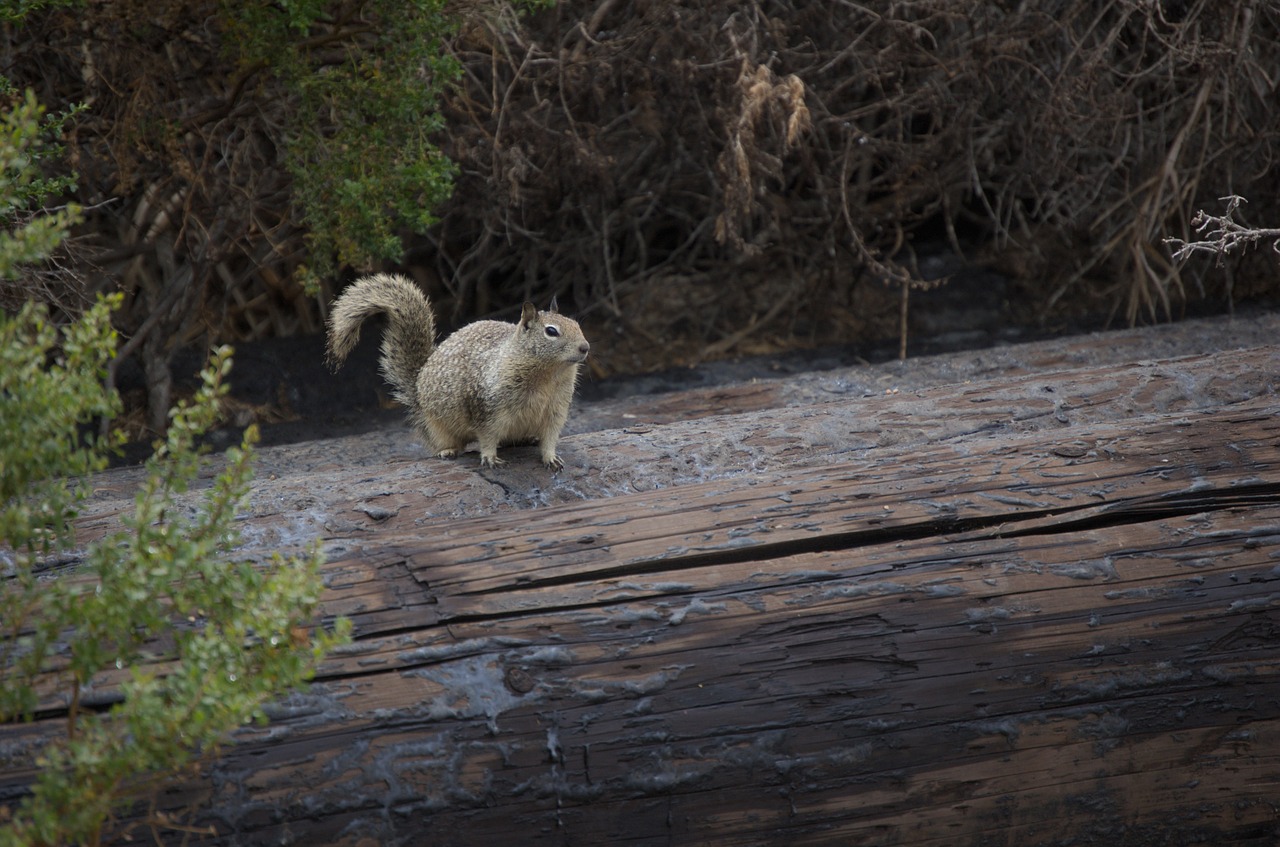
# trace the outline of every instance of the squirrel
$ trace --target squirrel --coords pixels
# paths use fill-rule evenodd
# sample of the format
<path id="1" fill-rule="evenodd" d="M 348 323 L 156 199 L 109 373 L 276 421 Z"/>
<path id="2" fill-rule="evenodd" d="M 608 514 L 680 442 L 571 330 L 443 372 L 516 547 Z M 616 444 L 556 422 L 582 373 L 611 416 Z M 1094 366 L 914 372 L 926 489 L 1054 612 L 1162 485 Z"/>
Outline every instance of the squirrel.
<path id="1" fill-rule="evenodd" d="M 378 274 L 357 280 L 336 299 L 328 324 L 328 361 L 335 371 L 357 343 L 362 322 L 379 311 L 389 318 L 381 347 L 380 367 L 396 398 L 409 409 L 410 420 L 430 451 L 445 459 L 459 455 L 471 440 L 478 440 L 482 467 L 504 464 L 497 454 L 499 444 L 538 440 L 543 463 L 555 471 L 564 467 L 555 447 L 567 418 L 580 367 L 591 348 L 576 320 L 559 315 L 554 297 L 546 312 L 525 301 L 518 324 L 483 319 L 460 328 L 437 347 L 433 312 L 427 297 L 411 280 L 398 275 Z"/>

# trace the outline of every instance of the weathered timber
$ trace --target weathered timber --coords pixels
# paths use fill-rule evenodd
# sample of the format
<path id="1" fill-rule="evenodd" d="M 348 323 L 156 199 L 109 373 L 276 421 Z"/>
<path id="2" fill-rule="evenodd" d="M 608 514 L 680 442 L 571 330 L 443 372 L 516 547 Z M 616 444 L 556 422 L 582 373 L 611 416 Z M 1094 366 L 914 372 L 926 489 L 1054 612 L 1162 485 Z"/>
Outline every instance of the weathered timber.
<path id="1" fill-rule="evenodd" d="M 198 819 L 221 833 L 196 843 L 621 844 L 1269 844 L 1274 840 L 1280 791 L 1280 405 L 1272 394 L 1232 406 L 1065 428 L 1052 439 L 1037 431 L 871 451 L 858 460 L 757 473 L 665 490 L 466 520 L 429 519 L 330 562 L 326 612 L 352 616 L 358 641 L 328 662 L 313 689 L 280 705 L 270 728 L 248 731 L 201 779 L 166 790 L 160 808 L 212 804 Z M 45 728 L 5 727 L 10 746 Z M 30 778 L 19 769 L 0 777 L 0 787 Z"/>
<path id="2" fill-rule="evenodd" d="M 1280 821 L 1280 401 L 1274 389 L 1280 350 L 1259 345 L 1248 350 L 1051 373 L 1001 371 L 996 379 L 772 409 L 752 386 L 690 401 L 719 415 L 567 438 L 580 462 L 554 478 L 518 465 L 480 473 L 471 462 L 439 462 L 396 445 L 390 466 L 353 458 L 331 444 L 304 447 L 291 465 L 269 459 L 245 522 L 249 552 L 326 531 L 326 614 L 351 617 L 357 641 L 327 661 L 313 688 L 274 707 L 271 726 L 246 730 L 202 776 L 168 785 L 155 807 L 215 828 L 213 837 L 174 833 L 172 843 L 449 844 L 1273 844 Z M 55 730 L 61 704 L 49 695 L 40 722 L 0 728 L 0 804 L 30 781 L 32 743 Z M 110 530 L 131 471 L 107 475 L 84 523 L 87 537 Z"/>
<path id="3" fill-rule="evenodd" d="M 583 415 L 627 426 L 566 437 L 563 450 L 568 467 L 553 478 L 536 465 L 536 448 L 513 448 L 513 461 L 499 469 L 478 469 L 474 452 L 452 461 L 426 457 L 408 429 L 262 451 L 259 475 L 243 525 L 250 544 L 262 549 L 297 549 L 319 535 L 347 545 L 380 544 L 388 533 L 412 531 L 429 518 L 485 515 L 512 509 L 555 505 L 724 479 L 774 468 L 798 468 L 875 455 L 893 461 L 914 445 L 1001 439 L 1028 432 L 1044 433 L 1044 444 L 1066 444 L 1076 437 L 1073 427 L 1138 418 L 1145 414 L 1223 408 L 1271 394 L 1280 368 L 1280 348 L 1264 346 L 1171 359 L 1043 372 L 1030 369 L 1035 362 L 1066 363 L 1074 358 L 1064 351 L 1031 360 L 1008 353 L 992 379 L 941 384 L 890 394 L 837 393 L 849 380 L 844 374 L 827 375 L 799 395 L 833 399 L 780 409 L 743 408 L 733 404 L 739 391 L 758 397 L 755 386 L 716 390 L 721 413 L 661 424 L 651 422 L 634 398 Z M 115 528 L 118 514 L 131 507 L 140 471 L 127 469 L 104 476 L 83 511 L 82 536 L 87 541 Z M 678 416 L 679 402 L 667 397 L 653 418 L 659 422 Z M 685 412 L 705 411 L 713 406 L 700 391 Z M 781 400 L 796 394 L 790 389 L 769 388 Z"/>

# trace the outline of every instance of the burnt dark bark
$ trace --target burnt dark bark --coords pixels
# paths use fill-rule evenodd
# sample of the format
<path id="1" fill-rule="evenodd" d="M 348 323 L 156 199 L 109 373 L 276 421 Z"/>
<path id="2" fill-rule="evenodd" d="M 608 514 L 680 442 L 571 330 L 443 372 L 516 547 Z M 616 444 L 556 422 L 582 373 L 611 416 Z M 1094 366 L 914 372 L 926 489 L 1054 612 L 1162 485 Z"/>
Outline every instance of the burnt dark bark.
<path id="1" fill-rule="evenodd" d="M 1058 844 L 1063 842 L 1269 844 L 1273 837 L 1276 760 L 1280 753 L 1280 666 L 1275 661 L 1280 544 L 1280 400 L 1276 392 L 1277 348 L 1268 343 L 1198 356 L 1062 370 L 1083 348 L 1040 354 L 1051 370 L 1010 369 L 971 382 L 778 406 L 805 382 L 691 392 L 685 410 L 705 416 L 678 422 L 678 396 L 617 406 L 630 425 L 566 438 L 567 470 L 553 477 L 516 449 L 510 467 L 487 471 L 398 449 L 394 459 L 358 467 L 334 445 L 297 452 L 292 478 L 263 479 L 244 526 L 255 544 L 277 545 L 314 517 L 329 536 L 325 614 L 351 617 L 357 641 L 327 661 L 311 690 L 276 706 L 271 727 L 248 730 L 199 778 L 170 785 L 155 807 L 168 813 L 208 805 L 193 821 L 217 831 L 197 843 L 224 844 L 298 839 L 313 843 L 403 843 Z M 85 529 L 101 532 L 129 486 L 104 480 Z M 40 723 L 2 729 L 10 750 L 51 728 Z M 14 768 L 0 778 L 0 791 L 17 791 L 34 770 Z M 825 393 L 847 381 L 840 373 L 824 376 Z"/>

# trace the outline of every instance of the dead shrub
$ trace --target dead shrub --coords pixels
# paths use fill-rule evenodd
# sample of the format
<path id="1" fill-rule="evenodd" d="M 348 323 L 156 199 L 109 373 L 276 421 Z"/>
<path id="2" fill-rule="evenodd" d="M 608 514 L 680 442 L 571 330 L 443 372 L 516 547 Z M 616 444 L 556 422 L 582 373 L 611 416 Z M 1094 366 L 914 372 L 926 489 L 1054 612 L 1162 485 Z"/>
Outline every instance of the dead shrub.
<path id="1" fill-rule="evenodd" d="M 447 147 L 461 165 L 457 193 L 413 261 L 453 296 L 459 313 L 491 310 L 529 296 L 570 295 L 580 311 L 614 329 L 613 343 L 664 350 L 678 332 L 697 326 L 709 354 L 745 341 L 742 330 L 839 339 L 855 324 L 868 329 L 847 289 L 873 281 L 906 283 L 916 242 L 923 239 L 1019 274 L 1042 312 L 1099 297 L 1127 322 L 1175 317 L 1181 303 L 1219 291 L 1201 272 L 1169 261 L 1162 239 L 1188 236 L 1195 204 L 1231 191 L 1276 199 L 1280 182 L 1270 167 L 1280 136 L 1280 112 L 1272 106 L 1280 57 L 1280 11 L 1273 4 L 1070 0 L 1025 7 L 954 0 L 825 4 L 770 2 L 689 6 L 666 0 L 563 3 L 524 22 L 486 20 L 453 44 L 468 73 L 448 107 Z M 635 296 L 648 286 L 704 288 L 715 296 Z"/>
<path id="2" fill-rule="evenodd" d="M 1250 196 L 1259 220 L 1280 220 L 1280 169 L 1274 168 L 1280 120 L 1274 101 L 1280 57 L 1280 6 L 1260 0 L 1056 0 L 1035 4 L 933 0 L 814 3 L 780 0 L 695 5 L 666 0 L 568 0 L 519 17 L 508 5 L 465 2 L 453 9 L 463 22 L 446 47 L 464 70 L 435 138 L 458 166 L 455 191 L 434 228 L 413 243 L 404 263 L 458 321 L 553 295 L 593 324 L 605 367 L 652 366 L 804 341 L 861 339 L 895 331 L 918 252 L 945 248 L 1018 275 L 1022 313 L 1103 303 L 1126 322 L 1167 319 L 1193 299 L 1275 289 L 1274 267 L 1242 253 L 1230 256 L 1226 273 L 1169 259 L 1164 239 L 1192 240 L 1192 212 L 1227 194 Z M 236 341 L 319 329 L 329 291 L 309 298 L 293 278 L 307 242 L 281 152 L 289 98 L 257 65 L 238 67 L 223 47 L 218 3 L 145 5 L 129 2 L 42 13 L 4 37 L 12 76 L 55 106 L 55 92 L 90 104 L 69 145 L 90 215 L 72 260 L 94 289 L 116 284 L 126 292 L 124 349 L 146 362 L 154 425 L 162 424 L 169 354 L 182 343 Z M 359 4 L 337 4 L 341 17 L 313 36 L 322 46 L 369 37 Z"/>

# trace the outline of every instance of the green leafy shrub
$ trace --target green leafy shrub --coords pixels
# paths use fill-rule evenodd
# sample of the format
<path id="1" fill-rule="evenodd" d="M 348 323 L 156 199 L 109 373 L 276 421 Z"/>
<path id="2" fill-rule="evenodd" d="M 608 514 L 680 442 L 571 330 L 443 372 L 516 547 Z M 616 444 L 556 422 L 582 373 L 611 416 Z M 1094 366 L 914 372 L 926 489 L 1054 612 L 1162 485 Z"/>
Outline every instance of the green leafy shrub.
<path id="1" fill-rule="evenodd" d="M 431 211 L 451 195 L 454 166 L 431 139 L 443 126 L 438 110 L 441 93 L 461 73 L 459 63 L 443 49 L 443 39 L 457 26 L 457 15 L 447 14 L 444 0 L 376 0 L 358 6 L 322 0 L 278 3 L 259 0 L 224 2 L 230 37 L 244 68 L 266 67 L 281 78 L 293 96 L 286 133 L 288 169 L 294 180 L 292 202 L 308 228 L 309 264 L 299 271 L 311 284 L 343 265 L 366 269 L 380 260 L 402 258 L 401 232 L 423 232 L 436 221 Z"/>
<path id="2" fill-rule="evenodd" d="M 173 410 L 167 437 L 152 457 L 132 515 L 123 518 L 124 530 L 89 546 L 83 568 L 55 579 L 42 579 L 58 551 L 70 550 L 70 529 L 78 487 L 64 478 L 102 467 L 103 444 L 80 445 L 77 424 L 116 407 L 96 379 L 113 346 L 105 301 L 63 334 L 63 352 L 53 367 L 44 367 L 55 337 L 38 306 L 0 324 L 0 393 L 4 394 L 0 458 L 3 474 L 4 581 L 0 591 L 0 720 L 29 719 L 36 708 L 65 710 L 65 735 L 39 753 L 39 778 L 0 836 L 3 846 L 98 841 L 113 810 L 151 783 L 216 750 L 228 732 L 250 720 L 265 720 L 262 705 L 309 679 L 322 655 L 346 638 L 347 624 L 313 634 L 309 625 L 322 589 L 318 549 L 302 560 L 276 557 L 268 563 L 236 562 L 237 515 L 252 481 L 252 427 L 193 509 L 182 497 L 202 469 L 198 438 L 213 424 L 231 364 L 229 347 L 216 352 L 195 398 Z M 81 705 L 91 691 L 101 704 L 104 690 L 116 692 L 109 711 L 87 710 Z M 58 682 L 56 696 L 46 690 L 51 680 Z"/>
<path id="3" fill-rule="evenodd" d="M 102 391 L 101 378 L 115 341 L 109 320 L 110 301 L 103 301 L 62 332 L 61 358 L 50 367 L 45 360 L 60 339 L 41 305 L 28 303 L 15 318 L 5 317 L 0 326 L 0 429 L 0 538 L 10 549 L 4 555 L 30 559 L 49 553 L 69 536 L 74 501 L 84 493 L 66 479 L 79 479 L 106 466 L 106 445 L 78 439 L 77 427 L 96 416 L 111 416 L 119 409 L 116 395 Z M 10 591 L 0 595 L 0 620 L 11 626 L 18 622 Z M 11 557 L 4 562 L 6 578 L 27 578 L 30 569 L 19 568 L 15 575 Z M 8 711 L 13 690 L 0 688 L 0 711 Z"/>
<path id="4" fill-rule="evenodd" d="M 73 175 L 45 176 L 41 164 L 62 154 L 61 148 L 47 139 L 62 132 L 63 124 L 75 113 L 75 109 L 48 119 L 32 91 L 18 95 L 4 78 L 0 76 L 0 101 L 8 99 L 12 105 L 0 118 L 0 279 L 12 278 L 20 265 L 42 260 L 61 243 L 70 227 L 81 219 L 79 206 L 70 205 L 49 213 L 40 213 L 37 207 L 48 199 L 74 187 L 75 180 Z"/>
<path id="5" fill-rule="evenodd" d="M 215 422 L 231 365 L 230 348 L 220 348 L 202 375 L 202 387 L 191 401 L 172 409 L 166 441 L 157 443 L 132 513 L 121 520 L 124 530 L 76 551 L 72 529 L 78 502 L 87 495 L 87 475 L 103 469 L 115 441 L 91 436 L 89 422 L 118 413 L 120 400 L 102 384 L 117 341 L 109 317 L 120 296 L 103 299 L 62 330 L 55 329 L 44 306 L 29 302 L 14 315 L 0 313 L 0 724 L 61 714 L 66 732 L 44 745 L 33 761 L 0 761 L 0 767 L 35 765 L 40 769 L 28 796 L 15 808 L 0 807 L 0 846 L 100 843 L 115 808 L 138 799 L 148 786 L 215 751 L 230 731 L 250 720 L 265 720 L 263 704 L 309 680 L 320 658 L 349 634 L 345 620 L 328 632 L 311 627 L 322 588 L 318 547 L 304 559 L 274 557 L 266 563 L 235 561 L 238 516 L 252 481 L 254 428 L 247 430 L 241 447 L 228 451 L 219 473 L 199 498 L 188 491 L 205 466 L 198 441 Z M 29 164 L 41 147 L 30 132 L 40 119 L 39 107 L 29 95 L 3 119 L 0 209 L 9 212 L 43 191 Z M 12 261 L 42 259 L 65 231 L 64 220 L 35 212 L 21 230 L 4 233 Z"/>

